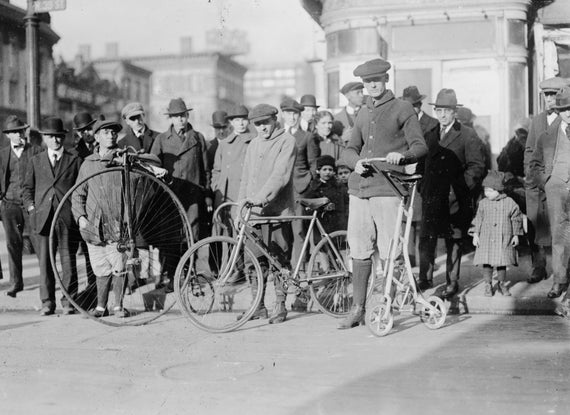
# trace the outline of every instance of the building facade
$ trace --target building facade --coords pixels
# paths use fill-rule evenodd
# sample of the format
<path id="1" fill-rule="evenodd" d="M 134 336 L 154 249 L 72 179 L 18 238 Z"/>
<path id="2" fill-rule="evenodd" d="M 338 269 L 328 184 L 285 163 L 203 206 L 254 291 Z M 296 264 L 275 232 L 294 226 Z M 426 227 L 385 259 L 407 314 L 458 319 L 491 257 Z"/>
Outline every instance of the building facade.
<path id="1" fill-rule="evenodd" d="M 529 114 L 529 99 L 530 93 L 528 61 L 529 57 L 527 12 L 532 5 L 530 0 L 508 0 L 504 1 L 480 0 L 385 0 L 378 3 L 366 0 L 301 0 L 305 9 L 321 26 L 325 32 L 327 46 L 326 73 L 328 106 L 333 108 L 343 104 L 338 93 L 340 86 L 354 79 L 352 72 L 356 66 L 366 60 L 380 56 L 392 62 L 389 86 L 399 97 L 406 86 L 415 85 L 428 97 L 423 109 L 430 113 L 432 108 L 426 104 L 433 101 L 441 88 L 455 88 L 459 102 L 470 108 L 477 117 L 476 122 L 490 132 L 492 151 L 497 154 L 512 134 L 514 125 Z"/>

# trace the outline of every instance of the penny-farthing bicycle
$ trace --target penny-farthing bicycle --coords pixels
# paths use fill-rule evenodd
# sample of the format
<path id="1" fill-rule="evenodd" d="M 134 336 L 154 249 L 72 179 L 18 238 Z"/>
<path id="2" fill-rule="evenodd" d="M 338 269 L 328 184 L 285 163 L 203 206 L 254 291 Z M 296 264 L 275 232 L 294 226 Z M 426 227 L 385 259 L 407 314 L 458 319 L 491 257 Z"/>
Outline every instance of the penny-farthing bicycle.
<path id="1" fill-rule="evenodd" d="M 113 157 L 102 161 L 104 168 L 77 183 L 66 194 L 56 210 L 50 232 L 50 255 L 55 275 L 63 294 L 78 311 L 95 320 L 112 326 L 141 325 L 156 319 L 172 308 L 176 301 L 173 286 L 174 273 L 179 259 L 193 243 L 189 222 L 182 204 L 165 182 L 154 176 L 160 170 L 149 163 L 149 155 L 139 154 L 130 149 L 116 151 Z M 98 287 L 105 287 L 98 292 L 107 291 L 106 310 L 97 317 L 93 311 L 97 305 Z M 81 216 L 86 217 L 88 225 L 80 228 L 77 222 Z M 62 229 L 68 233 L 67 243 L 63 247 Z M 104 276 L 108 271 L 110 266 L 113 273 Z"/>

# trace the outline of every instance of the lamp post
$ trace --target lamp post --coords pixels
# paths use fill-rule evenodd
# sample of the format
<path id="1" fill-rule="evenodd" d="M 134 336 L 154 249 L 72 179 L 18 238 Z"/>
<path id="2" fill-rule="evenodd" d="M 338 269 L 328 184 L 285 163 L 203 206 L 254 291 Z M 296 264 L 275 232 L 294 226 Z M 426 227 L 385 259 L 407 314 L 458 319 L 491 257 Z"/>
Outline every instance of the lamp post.
<path id="1" fill-rule="evenodd" d="M 33 128 L 38 128 L 40 121 L 40 111 L 39 60 L 38 35 L 39 19 L 33 8 L 34 0 L 28 0 L 27 14 L 24 18 L 26 31 L 26 49 L 28 61 L 27 86 L 27 105 L 28 123 Z"/>

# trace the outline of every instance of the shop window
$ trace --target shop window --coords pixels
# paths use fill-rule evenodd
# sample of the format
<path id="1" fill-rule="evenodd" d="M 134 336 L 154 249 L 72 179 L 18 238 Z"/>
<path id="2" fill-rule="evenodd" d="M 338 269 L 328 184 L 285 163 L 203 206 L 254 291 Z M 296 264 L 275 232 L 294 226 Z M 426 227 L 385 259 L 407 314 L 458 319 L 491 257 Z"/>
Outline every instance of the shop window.
<path id="1" fill-rule="evenodd" d="M 375 27 L 358 28 L 343 30 L 331 33 L 326 36 L 328 59 L 344 55 L 365 54 L 381 54 L 381 44 L 380 37 Z"/>
<path id="2" fill-rule="evenodd" d="M 525 47 L 526 43 L 526 35 L 525 22 L 520 20 L 514 20 L 510 19 L 512 20 L 508 20 L 508 37 L 509 45 L 513 45 Z"/>

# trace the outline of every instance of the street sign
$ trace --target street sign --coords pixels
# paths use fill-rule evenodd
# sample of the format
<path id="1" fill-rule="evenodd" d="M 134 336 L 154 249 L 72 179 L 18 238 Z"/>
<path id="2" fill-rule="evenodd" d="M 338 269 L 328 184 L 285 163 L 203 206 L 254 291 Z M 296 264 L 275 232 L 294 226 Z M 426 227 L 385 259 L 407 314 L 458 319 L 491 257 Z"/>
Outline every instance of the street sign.
<path id="1" fill-rule="evenodd" d="M 66 10 L 66 0 L 33 0 L 32 4 L 32 8 L 34 13 L 43 13 L 61 10 Z"/>

